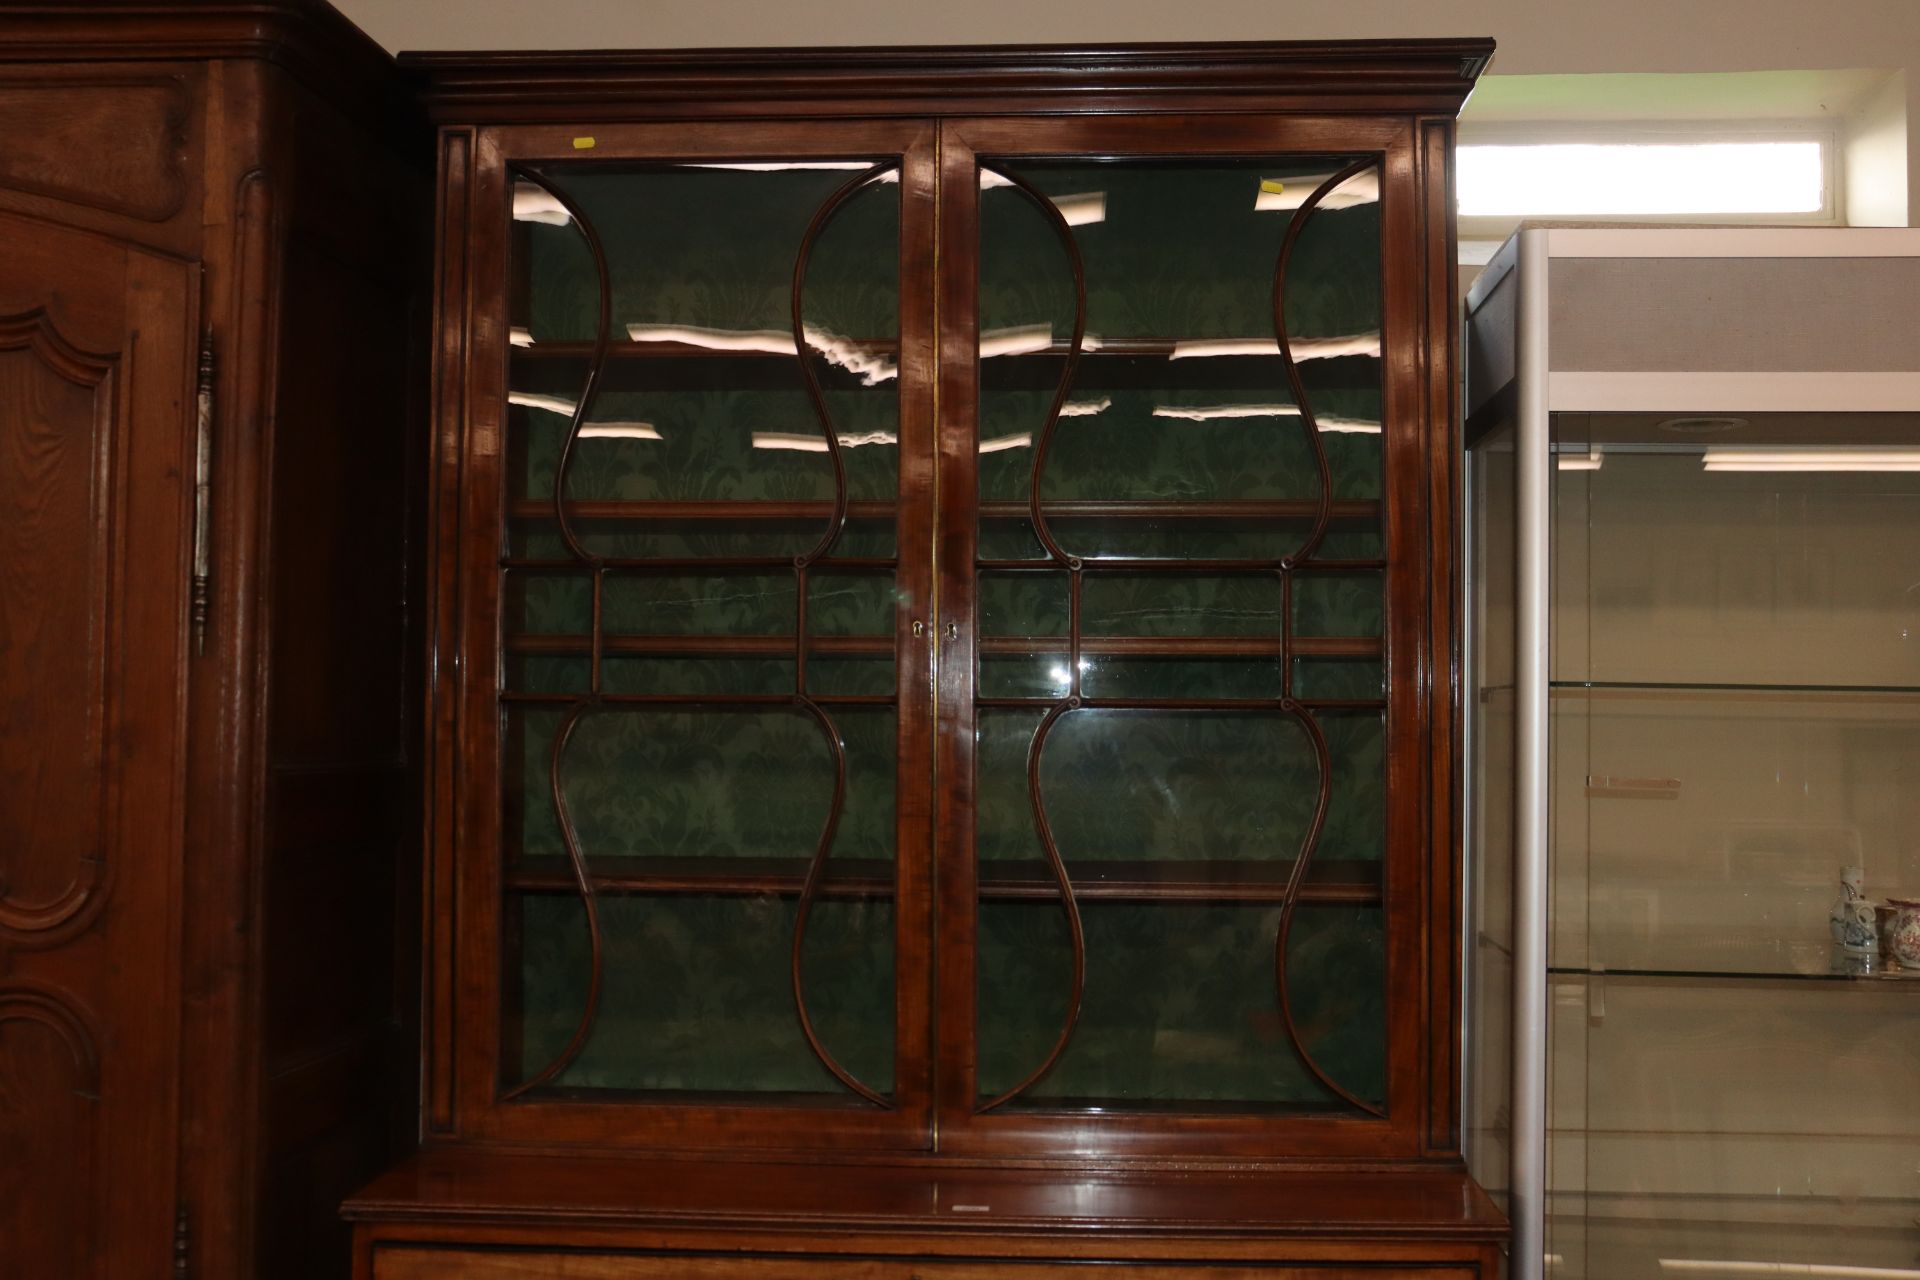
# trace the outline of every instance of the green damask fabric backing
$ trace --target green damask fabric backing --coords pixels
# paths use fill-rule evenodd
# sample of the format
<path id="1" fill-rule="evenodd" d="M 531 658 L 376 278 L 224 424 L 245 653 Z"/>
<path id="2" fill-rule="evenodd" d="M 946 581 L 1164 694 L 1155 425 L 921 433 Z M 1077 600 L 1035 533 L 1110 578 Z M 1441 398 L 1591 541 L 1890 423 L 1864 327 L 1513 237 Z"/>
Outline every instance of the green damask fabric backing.
<path id="1" fill-rule="evenodd" d="M 1085 262 L 1087 344 L 1039 484 L 1044 501 L 1313 499 L 1319 477 L 1278 356 L 1100 355 L 1101 342 L 1271 337 L 1273 269 L 1291 214 L 1254 209 L 1263 182 L 1297 192 L 1344 162 L 1298 156 L 1284 161 L 1022 163 L 1015 171 L 1053 199 L 1103 194 L 1105 218 L 1073 231 Z M 1089 981 L 1075 1041 L 1024 1104 L 1329 1106 L 1281 1030 L 1275 986 L 1276 903 L 1097 901 L 1083 902 Z M 572 1089 L 844 1094 L 802 1042 L 788 986 L 794 903 L 790 896 L 601 895 L 607 989 L 589 1046 L 559 1082 Z M 1284 864 L 1300 850 L 1319 776 L 1304 730 L 1282 714 L 1078 710 L 1061 719 L 1042 758 L 1041 791 L 1073 879 L 1098 881 L 1111 863 Z M 818 839 L 832 788 L 831 752 L 810 716 L 782 709 L 592 712 L 569 745 L 562 777 L 585 857 L 602 872 L 645 858 L 806 860 Z M 792 257 L 812 213 L 850 173 L 681 169 L 568 175 L 563 182 L 606 244 L 617 326 L 688 326 L 777 337 L 788 332 Z M 579 441 L 566 481 L 569 499 L 826 501 L 835 487 L 825 453 L 764 444 L 768 436 L 824 440 L 794 358 L 615 360 L 587 421 L 629 432 Z M 1377 907 L 1302 905 L 1286 964 L 1299 1032 L 1320 1065 L 1357 1096 L 1379 1098 L 1385 1078 L 1385 940 Z M 980 1082 L 989 1095 L 1019 1080 L 1045 1055 L 1064 1015 L 1069 948 L 1057 903 L 989 899 L 980 909 Z M 894 914 L 885 899 L 822 900 L 809 929 L 804 976 L 816 1029 L 838 1059 L 869 1085 L 892 1087 Z M 1089 575 L 1083 593 L 1082 635 L 1278 638 L 1283 601 L 1274 575 Z M 879 183 L 854 196 L 818 239 L 802 307 L 809 331 L 884 347 L 898 336 L 898 186 Z M 792 573 L 610 573 L 602 606 L 608 634 L 789 637 L 797 620 Z M 1073 328 L 1071 273 L 1054 229 L 1016 190 L 982 191 L 981 331 L 1063 344 Z M 572 897 L 529 894 L 513 905 L 514 1079 L 539 1070 L 572 1036 L 587 978 L 582 906 Z M 1290 336 L 1348 339 L 1380 329 L 1378 204 L 1321 211 L 1299 236 L 1284 295 Z M 1060 516 L 1050 527 L 1073 555 L 1276 559 L 1300 548 L 1307 518 Z M 1066 363 L 1056 350 L 983 359 L 979 432 L 981 501 L 1026 504 L 1036 438 Z M 984 875 L 1044 876 L 1026 784 L 1026 750 L 1041 709 L 980 713 L 977 842 Z M 1385 847 L 1385 733 L 1377 710 L 1323 713 L 1332 762 L 1330 809 L 1316 865 L 1377 865 Z M 1322 435 L 1335 500 L 1381 497 L 1379 359 L 1350 355 L 1300 362 L 1314 413 L 1347 427 Z M 811 353 L 842 448 L 850 500 L 891 500 L 898 471 L 898 378 Z M 817 518 L 754 521 L 580 521 L 577 530 L 594 553 L 621 556 L 801 555 L 820 540 Z M 893 860 L 893 710 L 835 708 L 848 762 L 847 797 L 828 868 Z M 524 324 L 536 343 L 590 339 L 599 296 L 590 258 L 573 226 L 523 229 Z M 524 357 L 513 362 L 512 389 L 549 402 L 515 407 L 509 434 L 509 497 L 547 502 L 585 363 Z M 1276 659 L 1091 657 L 1081 675 L 1090 697 L 1278 697 Z M 513 707 L 503 713 L 508 858 L 543 866 L 565 854 L 547 791 L 556 709 Z M 792 692 L 792 657 L 696 655 L 607 658 L 607 692 Z M 829 567 L 809 573 L 809 635 L 887 638 L 899 603 L 891 571 Z M 1062 572 L 981 574 L 979 629 L 991 637 L 1064 637 L 1068 576 Z M 1299 636 L 1379 637 L 1385 624 L 1379 573 L 1297 576 L 1293 625 Z M 509 572 L 502 604 L 510 634 L 584 636 L 592 614 L 586 574 L 545 570 Z M 1059 697 L 1065 649 L 1041 644 L 981 661 L 982 696 Z M 810 656 L 810 692 L 892 693 L 891 655 Z M 1299 659 L 1295 679 L 1302 697 L 1379 698 L 1378 662 Z M 510 656 L 507 687 L 542 693 L 585 692 L 586 654 Z M 982 558 L 1043 559 L 1029 520 L 982 518 Z M 1347 516 L 1330 526 L 1322 557 L 1380 556 L 1379 519 Z M 831 556 L 892 555 L 891 516 L 851 519 Z M 565 558 L 551 519 L 513 520 L 503 549 L 516 556 Z"/>

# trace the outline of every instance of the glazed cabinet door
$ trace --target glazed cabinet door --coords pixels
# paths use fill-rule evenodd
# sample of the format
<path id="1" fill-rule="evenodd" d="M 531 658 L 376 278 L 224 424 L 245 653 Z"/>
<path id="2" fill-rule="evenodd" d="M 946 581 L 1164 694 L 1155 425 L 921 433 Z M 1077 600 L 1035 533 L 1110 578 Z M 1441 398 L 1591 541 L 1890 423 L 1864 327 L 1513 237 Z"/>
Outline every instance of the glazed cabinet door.
<path id="1" fill-rule="evenodd" d="M 179 1027 L 177 893 L 181 853 L 182 710 L 195 319 L 196 272 L 98 236 L 0 215 L 6 258 L 0 269 L 0 1274 L 55 1277 L 151 1277 L 172 1265 Z"/>
<path id="2" fill-rule="evenodd" d="M 872 1146 L 928 1143 L 931 572 L 932 126 L 910 124 L 509 130 L 475 173 L 477 323 L 456 537 L 466 564 L 465 825 L 456 837 L 463 964 L 491 1016 L 462 1016 L 458 1050 L 462 1129 L 552 1139 L 777 1145 L 850 1137 Z"/>
<path id="3" fill-rule="evenodd" d="M 1422 779 L 1428 766 L 1428 409 L 1419 371 L 1428 323 L 1417 306 L 1417 192 L 1406 123 L 1251 118 L 950 121 L 942 138 L 942 613 L 954 619 L 941 664 L 942 931 L 943 1147 L 971 1150 L 1406 1153 L 1420 1141 L 1420 1053 L 1430 840 Z"/>

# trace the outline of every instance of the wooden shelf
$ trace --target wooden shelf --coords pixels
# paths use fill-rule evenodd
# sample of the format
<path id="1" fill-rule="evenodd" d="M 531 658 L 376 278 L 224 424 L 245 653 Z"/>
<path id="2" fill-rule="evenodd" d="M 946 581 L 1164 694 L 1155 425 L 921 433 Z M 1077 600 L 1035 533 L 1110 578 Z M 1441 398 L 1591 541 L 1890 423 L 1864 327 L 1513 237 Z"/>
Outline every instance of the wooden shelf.
<path id="1" fill-rule="evenodd" d="M 1189 500 L 1157 499 L 1070 499 L 1045 502 L 1043 512 L 1052 519 L 1309 520 L 1316 516 L 1319 504 L 1312 498 Z M 661 521 L 757 521 L 826 519 L 832 516 L 835 504 L 827 500 L 782 501 L 778 500 L 690 501 L 656 500 L 568 500 L 568 515 L 579 520 Z M 1342 521 L 1377 520 L 1382 512 L 1379 500 L 1336 500 L 1329 505 L 1329 518 Z M 991 520 L 1025 520 L 1032 516 L 1027 502 L 990 501 L 977 504 L 980 517 Z M 511 500 L 508 515 L 519 520 L 554 520 L 555 512 L 551 498 Z M 897 505 L 891 500 L 851 500 L 847 505 L 848 519 L 882 519 L 894 517 Z"/>
<path id="2" fill-rule="evenodd" d="M 1088 636 L 1081 639 L 1080 654 L 1095 657 L 1193 659 L 1222 658 L 1278 658 L 1284 655 L 1283 641 L 1277 636 Z M 601 637 L 601 653 L 616 656 L 792 656 L 797 645 L 793 635 L 656 635 L 610 634 Z M 1382 655 L 1382 641 L 1376 637 L 1306 637 L 1294 637 L 1291 646 L 1295 658 L 1376 659 Z M 844 636 L 812 634 L 806 639 L 809 654 L 890 656 L 898 643 L 892 635 Z M 978 652 L 988 656 L 1056 655 L 1069 651 L 1068 638 L 1061 636 L 983 636 L 978 639 Z M 515 634 L 504 638 L 507 653 L 542 655 L 589 653 L 593 647 L 591 637 L 580 634 Z"/>
<path id="3" fill-rule="evenodd" d="M 1273 903 L 1282 901 L 1293 861 L 1112 859 L 1068 861 L 1068 872 L 1076 899 L 1083 901 L 1167 901 Z M 721 896 L 798 895 L 804 882 L 806 858 L 693 857 L 600 859 L 592 865 L 595 892 L 614 894 L 697 894 Z M 1302 903 L 1376 905 L 1382 899 L 1378 863 L 1316 859 L 1298 897 Z M 980 863 L 980 898 L 989 901 L 1055 901 L 1060 891 L 1043 863 L 988 859 Z M 837 899 L 891 897 L 894 888 L 892 863 L 881 860 L 829 858 L 819 888 L 820 896 Z M 577 889 L 570 866 L 562 858 L 529 858 L 504 873 L 508 890 L 526 893 L 575 893 Z"/>
<path id="4" fill-rule="evenodd" d="M 760 521 L 825 520 L 833 515 L 834 503 L 824 500 L 788 501 L 774 500 L 700 501 L 644 500 L 568 500 L 568 516 L 581 520 L 661 521 Z M 554 520 L 555 514 L 552 499 L 513 499 L 508 508 L 510 518 L 524 520 Z M 892 519 L 896 513 L 896 503 L 886 500 L 858 500 L 847 503 L 848 519 Z"/>

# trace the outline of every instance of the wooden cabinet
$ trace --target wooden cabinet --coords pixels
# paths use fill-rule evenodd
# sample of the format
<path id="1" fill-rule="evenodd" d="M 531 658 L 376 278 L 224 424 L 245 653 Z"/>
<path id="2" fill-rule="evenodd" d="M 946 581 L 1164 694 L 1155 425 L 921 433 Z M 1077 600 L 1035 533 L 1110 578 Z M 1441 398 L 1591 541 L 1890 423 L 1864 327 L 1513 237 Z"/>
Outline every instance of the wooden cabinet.
<path id="1" fill-rule="evenodd" d="M 99 1253 L 163 1256 L 173 1231 L 171 1142 L 180 1077 L 176 907 L 180 894 L 179 753 L 186 712 L 178 678 L 185 661 L 187 519 L 196 359 L 197 278 L 180 262 L 128 245 L 0 213 L 9 259 L 0 284 L 0 673 L 7 711 L 0 751 L 0 804 L 9 832 L 0 895 L 0 1077 L 5 1083 L 0 1129 L 10 1156 L 0 1177 L 0 1233 L 23 1274 L 88 1276 Z"/>
<path id="2" fill-rule="evenodd" d="M 665 1274 L 649 1251 L 686 1250 L 685 1274 L 977 1275 L 1071 1275 L 1095 1261 L 1187 1276 L 1354 1264 L 1490 1273 L 1500 1217 L 1458 1170 L 1453 295 L 1448 174 L 1453 114 L 1490 47 L 1476 43 L 744 54 L 429 55 L 412 59 L 440 128 L 424 1152 L 353 1199 L 362 1275 Z M 753 1249 L 727 1223 L 794 1261 L 707 1258 Z"/>
<path id="3" fill-rule="evenodd" d="M 395 1248 L 377 1259 L 373 1274 L 377 1280 L 818 1280 L 826 1273 L 838 1280 L 1084 1280 L 1093 1275 L 1111 1275 L 1115 1268 L 1105 1264 L 1030 1265 L 999 1263 L 954 1264 L 837 1259 L 832 1262 L 598 1255 Z M 1379 1280 L 1382 1272 L 1371 1268 L 1314 1267 L 1310 1269 L 1200 1265 L 1172 1267 L 1127 1266 L 1122 1273 L 1132 1280 Z M 1478 1273 L 1471 1267 L 1422 1267 L 1389 1272 L 1397 1280 L 1473 1280 Z"/>
<path id="4" fill-rule="evenodd" d="M 410 1117 L 408 1007 L 395 978 L 396 926 L 413 846 L 408 510 L 419 472 L 409 435 L 408 357 L 424 328 L 425 148 L 385 55 L 319 4 L 129 4 L 100 7 L 22 4 L 0 10 L 0 667 L 0 1274 L 54 1277 L 340 1275 L 347 1262 L 337 1200 L 395 1155 Z"/>
<path id="5" fill-rule="evenodd" d="M 0 20 L 0 747 L 0 1271 L 67 1276 L 340 1275 L 345 1206 L 359 1275 L 1011 1276 L 1316 1274 L 1491 1275 L 1504 1223 L 1459 1167 L 1454 301 L 1449 176 L 1453 118 L 1489 42 L 414 57 L 405 75 L 318 0 L 8 7 Z"/>

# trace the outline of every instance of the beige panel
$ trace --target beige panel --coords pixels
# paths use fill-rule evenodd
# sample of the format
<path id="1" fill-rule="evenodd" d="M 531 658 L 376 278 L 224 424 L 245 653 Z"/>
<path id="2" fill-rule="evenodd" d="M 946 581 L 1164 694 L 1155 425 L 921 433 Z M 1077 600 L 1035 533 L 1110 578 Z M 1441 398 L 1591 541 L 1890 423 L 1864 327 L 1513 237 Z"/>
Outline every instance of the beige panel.
<path id="1" fill-rule="evenodd" d="M 1550 365 L 1554 372 L 1909 372 L 1920 371 L 1920 311 L 1911 302 L 1920 292 L 1920 258 L 1730 259 L 1679 258 L 1555 259 L 1549 283 Z"/>

